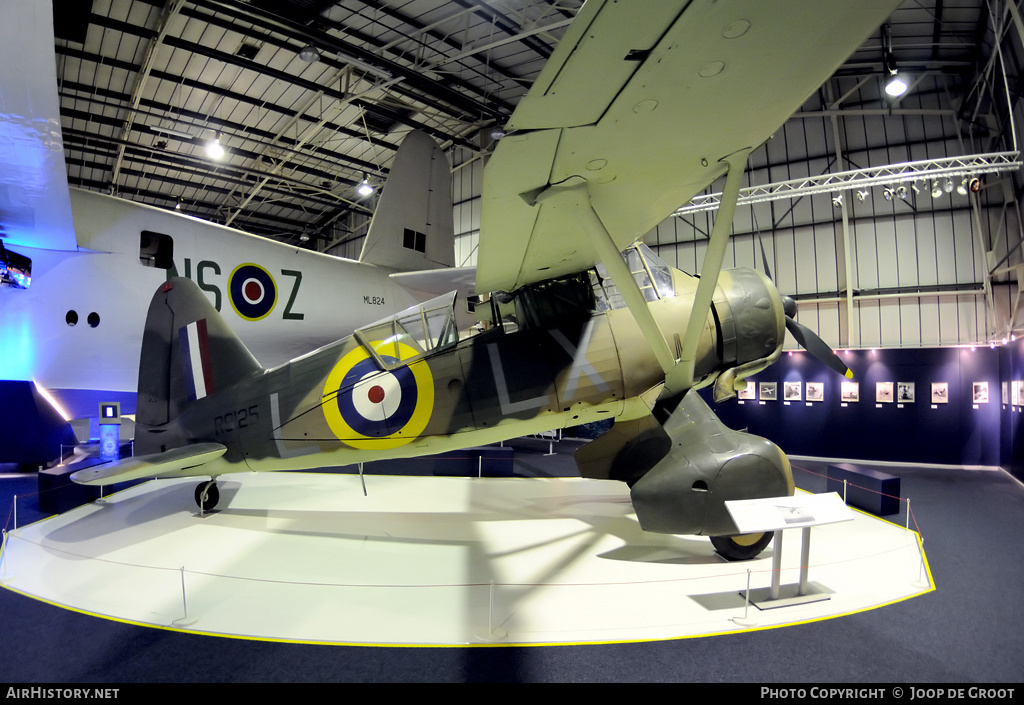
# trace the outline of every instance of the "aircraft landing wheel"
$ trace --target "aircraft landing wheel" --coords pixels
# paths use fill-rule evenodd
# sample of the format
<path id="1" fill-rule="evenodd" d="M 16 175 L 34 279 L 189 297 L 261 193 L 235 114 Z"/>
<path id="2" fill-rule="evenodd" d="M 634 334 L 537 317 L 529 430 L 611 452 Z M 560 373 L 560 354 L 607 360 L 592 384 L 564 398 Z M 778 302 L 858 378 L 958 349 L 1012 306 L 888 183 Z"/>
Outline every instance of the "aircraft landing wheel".
<path id="1" fill-rule="evenodd" d="M 715 536 L 709 537 L 717 553 L 727 560 L 732 561 L 753 559 L 763 551 L 773 538 L 773 532 L 761 532 L 763 533 L 746 534 L 731 536 Z"/>
<path id="2" fill-rule="evenodd" d="M 207 511 L 213 509 L 219 501 L 219 490 L 214 480 L 199 483 L 195 490 L 195 500 L 201 511 Z"/>

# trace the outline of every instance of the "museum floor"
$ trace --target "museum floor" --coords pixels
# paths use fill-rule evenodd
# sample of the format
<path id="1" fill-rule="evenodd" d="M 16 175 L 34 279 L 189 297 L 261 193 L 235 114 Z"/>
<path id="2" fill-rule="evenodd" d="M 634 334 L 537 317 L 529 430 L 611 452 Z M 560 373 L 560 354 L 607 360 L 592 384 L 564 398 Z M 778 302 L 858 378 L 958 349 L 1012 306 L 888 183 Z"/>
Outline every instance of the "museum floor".
<path id="1" fill-rule="evenodd" d="M 739 569 L 716 561 L 709 547 L 665 537 L 652 541 L 623 523 L 624 503 L 604 489 L 579 491 L 585 480 L 492 480 L 495 495 L 469 480 L 370 476 L 365 499 L 354 476 L 246 475 L 219 513 L 200 519 L 190 514 L 191 484 L 136 487 L 98 506 L 38 523 L 23 538 L 39 547 L 45 534 L 50 558 L 17 567 L 22 548 L 10 551 L 0 609 L 4 632 L 19 645 L 0 663 L 0 679 L 7 681 L 502 681 L 649 680 L 704 681 L 1016 681 L 1024 675 L 1018 590 L 1024 558 L 1024 490 L 1004 473 L 899 467 L 938 590 L 903 600 L 928 588 L 912 585 L 904 594 L 871 599 L 894 603 L 873 610 L 847 601 L 873 583 L 892 582 L 893 573 L 912 574 L 912 559 L 898 557 L 907 533 L 870 518 L 813 530 L 811 578 L 835 592 L 828 612 L 854 614 L 779 628 L 775 624 L 821 619 L 824 613 L 755 612 L 756 630 L 736 633 L 746 567 L 764 583 L 766 558 Z M 878 532 L 903 536 L 902 546 L 869 552 L 895 560 L 877 581 L 855 552 Z M 526 449 L 517 454 L 517 474 L 565 476 L 570 448 L 551 458 Z M 341 646 L 213 637 L 175 631 L 179 626 L 192 631 L 259 635 L 264 639 L 374 643 L 481 644 L 469 647 Z M 82 610 L 170 628 L 154 628 L 93 617 L 15 593 L 23 589 Z M 816 463 L 794 461 L 798 484 L 812 491 L 824 490 Z M 0 480 L 0 499 L 31 492 L 24 476 Z M 72 553 L 99 547 L 111 560 L 100 572 Z M 797 531 L 786 534 L 783 568 L 799 544 Z M 340 501 L 348 519 L 341 526 L 332 510 Z M 400 522 L 376 513 L 397 505 Z M 867 539 L 849 544 L 844 537 L 854 528 Z M 311 495 L 317 499 L 300 510 L 292 502 Z M 283 588 L 273 567 L 288 566 Z M 238 622 L 236 616 L 257 613 L 261 619 Z M 483 646 L 535 642 L 544 646 Z"/>

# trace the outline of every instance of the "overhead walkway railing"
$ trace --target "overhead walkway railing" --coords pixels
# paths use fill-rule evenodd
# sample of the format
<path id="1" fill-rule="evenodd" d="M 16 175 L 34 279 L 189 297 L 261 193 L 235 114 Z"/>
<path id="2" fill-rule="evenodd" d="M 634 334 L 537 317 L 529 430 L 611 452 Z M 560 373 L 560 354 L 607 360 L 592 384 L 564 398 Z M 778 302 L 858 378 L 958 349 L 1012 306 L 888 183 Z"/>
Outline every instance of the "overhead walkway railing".
<path id="1" fill-rule="evenodd" d="M 871 187 L 910 186 L 922 194 L 932 191 L 932 182 L 949 179 L 971 179 L 986 174 L 1006 172 L 1021 169 L 1020 152 L 999 152 L 993 153 L 919 161 L 814 176 L 740 189 L 738 206 L 787 199 L 794 199 L 809 195 L 867 189 Z M 683 216 L 693 213 L 719 209 L 721 193 L 699 194 L 675 212 L 674 216 Z M 942 183 L 944 193 L 948 191 Z"/>

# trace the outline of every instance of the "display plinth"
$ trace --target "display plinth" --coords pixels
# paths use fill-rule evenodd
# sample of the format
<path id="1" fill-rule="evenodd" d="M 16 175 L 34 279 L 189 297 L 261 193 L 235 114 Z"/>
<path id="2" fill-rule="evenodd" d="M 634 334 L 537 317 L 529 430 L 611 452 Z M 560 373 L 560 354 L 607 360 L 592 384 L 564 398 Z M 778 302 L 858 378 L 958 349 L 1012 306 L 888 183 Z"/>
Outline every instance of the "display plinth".
<path id="1" fill-rule="evenodd" d="M 827 587 L 815 582 L 810 582 L 802 594 L 800 584 L 789 584 L 780 586 L 778 596 L 774 598 L 771 595 L 771 587 L 751 589 L 749 601 L 760 610 L 764 610 L 829 600 L 832 593 Z"/>
<path id="2" fill-rule="evenodd" d="M 749 590 L 749 601 L 762 610 L 829 600 L 831 591 L 817 583 L 809 583 L 810 527 L 854 520 L 852 515 L 837 493 L 746 500 L 726 501 L 725 506 L 741 534 L 774 532 L 771 587 Z M 797 584 L 781 585 L 781 567 L 783 531 L 789 528 L 801 528 L 800 580 Z M 740 595 L 747 596 L 746 590 Z"/>

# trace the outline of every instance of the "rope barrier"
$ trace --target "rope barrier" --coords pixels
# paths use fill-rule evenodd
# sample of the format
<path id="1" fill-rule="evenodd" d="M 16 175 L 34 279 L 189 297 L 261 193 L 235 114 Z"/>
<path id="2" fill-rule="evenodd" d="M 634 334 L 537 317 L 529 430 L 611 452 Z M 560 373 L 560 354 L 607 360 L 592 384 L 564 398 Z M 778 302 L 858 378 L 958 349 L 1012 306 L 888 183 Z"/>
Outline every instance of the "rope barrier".
<path id="1" fill-rule="evenodd" d="M 847 487 L 852 487 L 881 496 L 899 500 L 901 502 L 906 502 L 906 507 L 908 522 L 912 517 L 915 532 L 922 536 L 922 540 L 924 539 L 917 522 L 916 517 L 911 510 L 909 498 L 904 498 L 897 495 L 887 494 L 871 488 L 859 485 L 848 481 L 844 481 Z M 793 464 L 792 468 L 820 478 L 829 479 L 827 475 Z"/>

